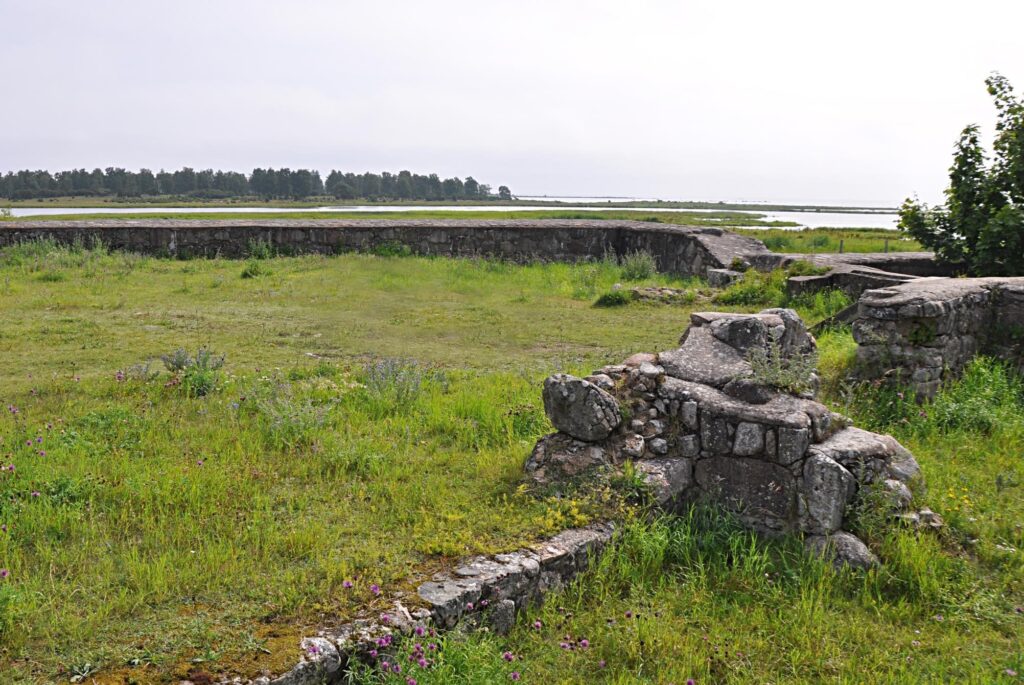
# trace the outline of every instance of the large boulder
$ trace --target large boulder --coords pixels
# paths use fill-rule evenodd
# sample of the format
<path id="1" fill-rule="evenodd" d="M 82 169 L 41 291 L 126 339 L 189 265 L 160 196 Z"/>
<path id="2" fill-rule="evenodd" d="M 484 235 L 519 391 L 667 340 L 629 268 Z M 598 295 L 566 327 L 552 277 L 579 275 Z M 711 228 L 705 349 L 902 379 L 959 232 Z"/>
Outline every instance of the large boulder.
<path id="1" fill-rule="evenodd" d="M 543 401 L 546 414 L 556 429 L 580 440 L 592 442 L 606 438 L 621 424 L 622 418 L 618 403 L 614 397 L 591 382 L 568 374 L 557 374 L 545 379 L 543 391 Z"/>

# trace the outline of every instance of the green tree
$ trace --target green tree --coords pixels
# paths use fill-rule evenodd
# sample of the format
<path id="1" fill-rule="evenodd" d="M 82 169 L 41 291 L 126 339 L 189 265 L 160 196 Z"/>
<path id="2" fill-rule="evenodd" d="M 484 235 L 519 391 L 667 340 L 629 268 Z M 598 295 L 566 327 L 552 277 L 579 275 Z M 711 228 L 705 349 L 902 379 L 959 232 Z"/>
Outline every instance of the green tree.
<path id="1" fill-rule="evenodd" d="M 500 185 L 498 189 L 498 196 L 500 200 L 512 200 L 512 195 L 510 189 L 504 185 Z"/>
<path id="2" fill-rule="evenodd" d="M 1004 77 L 995 74 L 986 80 L 988 91 L 994 98 L 998 115 L 992 165 L 988 164 L 976 124 L 968 126 L 962 131 L 955 148 L 954 160 L 949 173 L 950 182 L 945 194 L 945 204 L 932 208 L 916 199 L 907 199 L 900 208 L 900 228 L 925 246 L 933 250 L 940 261 L 962 265 L 969 273 L 976 275 L 1024 275 L 1024 107 Z"/>

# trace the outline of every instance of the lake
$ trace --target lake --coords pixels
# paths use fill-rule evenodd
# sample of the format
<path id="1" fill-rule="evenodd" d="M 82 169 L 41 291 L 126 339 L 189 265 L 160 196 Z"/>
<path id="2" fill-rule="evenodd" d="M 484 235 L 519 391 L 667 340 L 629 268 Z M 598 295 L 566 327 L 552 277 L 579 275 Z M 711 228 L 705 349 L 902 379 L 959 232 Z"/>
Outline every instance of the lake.
<path id="1" fill-rule="evenodd" d="M 12 214 L 16 217 L 93 214 L 186 213 L 217 213 L 236 214 L 259 213 L 332 212 L 368 213 L 430 211 L 468 212 L 549 211 L 562 209 L 574 212 L 623 211 L 646 213 L 652 212 L 711 213 L 725 210 L 705 209 L 637 208 L 611 208 L 598 206 L 576 207 L 546 207 L 507 205 L 497 206 L 472 206 L 360 205 L 356 206 L 326 206 L 310 208 L 252 207 L 146 207 L 142 208 L 114 207 L 80 208 L 12 208 Z M 893 213 L 875 212 L 854 213 L 803 211 L 751 211 L 742 213 L 762 217 L 767 221 L 793 222 L 807 228 L 859 228 L 896 229 L 897 215 Z"/>

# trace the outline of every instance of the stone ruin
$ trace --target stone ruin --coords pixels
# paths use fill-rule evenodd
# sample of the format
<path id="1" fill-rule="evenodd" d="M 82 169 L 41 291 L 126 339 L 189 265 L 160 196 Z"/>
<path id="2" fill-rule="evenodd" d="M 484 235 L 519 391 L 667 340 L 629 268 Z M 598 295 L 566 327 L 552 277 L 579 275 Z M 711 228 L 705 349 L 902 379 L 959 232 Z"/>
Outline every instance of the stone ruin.
<path id="1" fill-rule="evenodd" d="M 891 287 L 865 291 L 858 304 L 858 314 L 853 326 L 853 335 L 858 344 L 858 364 L 861 374 L 869 378 L 889 378 L 911 386 L 919 399 L 928 399 L 934 396 L 944 380 L 957 376 L 976 354 L 989 354 L 1022 367 L 1024 363 L 1024 278 L 926 278 Z"/>
<path id="2" fill-rule="evenodd" d="M 545 380 L 543 395 L 545 411 L 558 432 L 542 437 L 527 460 L 526 470 L 534 485 L 555 489 L 570 481 L 616 472 L 628 459 L 650 487 L 657 506 L 671 512 L 699 499 L 715 502 L 734 513 L 743 524 L 765 534 L 803 533 L 808 548 L 842 563 L 865 567 L 878 562 L 863 542 L 844 530 L 851 509 L 866 486 L 876 486 L 893 512 L 911 522 L 938 525 L 937 517 L 929 511 L 911 512 L 912 485 L 920 470 L 912 454 L 891 437 L 852 427 L 849 420 L 816 401 L 817 374 L 810 372 L 804 392 L 792 393 L 766 384 L 756 376 L 751 360 L 758 349 L 786 363 L 811 359 L 817 344 L 795 311 L 771 308 L 757 314 L 694 313 L 677 349 L 655 354 L 636 354 L 619 364 L 605 366 L 584 379 L 560 373 Z"/>

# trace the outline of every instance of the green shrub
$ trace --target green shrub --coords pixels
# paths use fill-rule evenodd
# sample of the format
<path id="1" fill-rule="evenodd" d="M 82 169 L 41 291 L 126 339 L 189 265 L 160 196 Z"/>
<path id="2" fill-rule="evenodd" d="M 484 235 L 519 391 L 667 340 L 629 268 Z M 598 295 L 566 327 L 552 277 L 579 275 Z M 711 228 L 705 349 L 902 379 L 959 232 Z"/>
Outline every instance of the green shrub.
<path id="1" fill-rule="evenodd" d="M 248 243 L 248 255 L 250 259 L 259 260 L 263 260 L 270 259 L 276 256 L 276 252 L 269 240 L 261 239 L 250 239 Z"/>
<path id="2" fill-rule="evenodd" d="M 387 241 L 370 249 L 370 253 L 378 256 L 387 257 L 407 257 L 413 254 L 411 246 L 396 241 Z"/>
<path id="3" fill-rule="evenodd" d="M 782 354 L 781 335 L 773 331 L 767 349 L 758 346 L 751 349 L 747 358 L 752 368 L 752 379 L 759 384 L 774 387 L 792 393 L 800 393 L 812 388 L 812 381 L 817 368 L 817 353 L 797 354 L 786 357 Z"/>
<path id="4" fill-rule="evenodd" d="M 255 258 L 250 258 L 247 262 L 241 274 L 241 278 L 246 279 L 250 279 L 268 275 L 271 274 L 270 269 L 263 264 L 263 262 Z"/>
<path id="5" fill-rule="evenodd" d="M 187 394 L 193 397 L 202 397 L 212 392 L 220 378 L 220 370 L 223 366 L 225 361 L 225 355 L 216 355 L 206 348 L 202 346 L 197 352 L 195 357 L 191 357 L 184 349 L 178 349 L 170 355 L 162 355 L 161 359 L 168 371 L 175 375 L 175 382 L 183 386 Z"/>
<path id="6" fill-rule="evenodd" d="M 829 267 L 818 266 L 806 260 L 797 260 L 786 266 L 786 271 L 789 276 L 796 276 L 819 275 L 827 273 L 832 269 Z"/>
<path id="7" fill-rule="evenodd" d="M 630 292 L 623 289 L 606 292 L 601 295 L 593 305 L 597 307 L 614 307 L 628 305 L 632 300 L 632 296 Z"/>
<path id="8" fill-rule="evenodd" d="M 743 277 L 715 296 L 714 301 L 720 304 L 742 306 L 751 306 L 760 305 L 768 307 L 774 307 L 783 306 L 786 301 L 785 288 L 786 273 L 782 271 L 775 271 L 768 273 L 763 273 L 752 269 L 744 272 Z"/>
<path id="9" fill-rule="evenodd" d="M 622 278 L 628 281 L 640 281 L 651 277 L 657 273 L 657 265 L 656 258 L 649 251 L 637 251 L 629 252 L 621 258 Z"/>
<path id="10" fill-rule="evenodd" d="M 386 358 L 366 365 L 364 383 L 373 408 L 385 413 L 407 410 L 422 394 L 426 372 L 417 362 L 398 359 Z"/>

